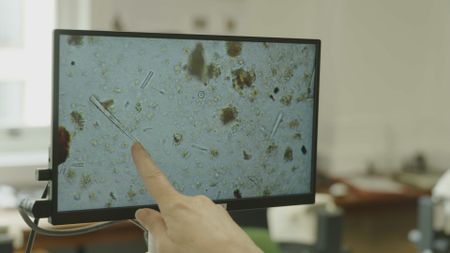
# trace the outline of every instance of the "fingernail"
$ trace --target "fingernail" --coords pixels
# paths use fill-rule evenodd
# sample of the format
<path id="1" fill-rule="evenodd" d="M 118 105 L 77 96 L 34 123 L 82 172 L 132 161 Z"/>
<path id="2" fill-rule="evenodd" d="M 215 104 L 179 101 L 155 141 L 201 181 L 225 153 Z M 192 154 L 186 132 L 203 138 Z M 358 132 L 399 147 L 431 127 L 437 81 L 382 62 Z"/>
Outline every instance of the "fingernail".
<path id="1" fill-rule="evenodd" d="M 135 218 L 139 221 L 141 221 L 141 217 L 145 215 L 145 209 L 138 209 L 135 213 Z"/>
<path id="2" fill-rule="evenodd" d="M 142 144 L 139 142 L 134 142 L 132 146 L 132 150 L 137 150 L 135 151 L 139 150 L 142 150 L 143 148 Z"/>
<path id="3" fill-rule="evenodd" d="M 138 209 L 134 214 L 134 216 L 136 219 L 137 220 L 140 222 L 141 221 L 140 217 L 142 217 L 143 213 L 142 215 L 143 209 Z"/>

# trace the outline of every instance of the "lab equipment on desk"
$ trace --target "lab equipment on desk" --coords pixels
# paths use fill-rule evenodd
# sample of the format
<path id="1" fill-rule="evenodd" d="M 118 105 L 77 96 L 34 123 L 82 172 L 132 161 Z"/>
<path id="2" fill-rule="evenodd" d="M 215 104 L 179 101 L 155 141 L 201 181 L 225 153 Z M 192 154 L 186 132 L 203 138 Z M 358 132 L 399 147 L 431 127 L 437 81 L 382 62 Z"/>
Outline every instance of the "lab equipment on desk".
<path id="1" fill-rule="evenodd" d="M 450 168 L 439 180 L 433 189 L 431 197 L 425 196 L 420 198 L 418 202 L 418 209 L 417 228 L 409 233 L 409 240 L 417 245 L 417 252 L 422 253 L 450 253 Z"/>
<path id="2" fill-rule="evenodd" d="M 15 208 L 17 205 L 17 199 L 15 195 L 15 191 L 12 187 L 4 185 L 0 185 L 0 209 L 3 208 Z"/>
<path id="3" fill-rule="evenodd" d="M 267 214 L 270 236 L 273 241 L 280 243 L 282 249 L 287 252 L 328 253 L 339 253 L 350 252 L 342 247 L 342 221 L 343 211 L 338 207 L 335 204 L 332 196 L 325 194 L 316 194 L 316 204 L 310 205 L 292 206 L 269 208 Z"/>
<path id="4" fill-rule="evenodd" d="M 9 237 L 7 233 L 7 229 L 5 228 L 4 230 L 0 225 L 0 252 L 3 253 L 13 253 L 13 242 L 12 238 Z"/>

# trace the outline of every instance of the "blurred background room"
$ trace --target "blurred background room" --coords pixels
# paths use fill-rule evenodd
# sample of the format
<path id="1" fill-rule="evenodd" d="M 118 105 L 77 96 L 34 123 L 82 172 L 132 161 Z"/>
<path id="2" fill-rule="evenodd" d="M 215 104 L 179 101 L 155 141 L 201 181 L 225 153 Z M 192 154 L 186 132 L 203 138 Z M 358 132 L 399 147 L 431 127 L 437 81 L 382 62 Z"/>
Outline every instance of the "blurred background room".
<path id="1" fill-rule="evenodd" d="M 417 228 L 418 213 L 417 200 L 422 196 L 428 196 L 438 179 L 450 165 L 450 1 L 394 0 L 145 0 L 0 0 L 0 232 L 14 239 L 15 252 L 21 252 L 27 231 L 25 226 L 13 211 L 20 196 L 27 194 L 39 195 L 45 185 L 34 180 L 34 169 L 47 167 L 50 139 L 52 80 L 52 32 L 55 28 L 120 31 L 186 33 L 284 37 L 321 39 L 322 43 L 319 118 L 317 191 L 325 195 L 318 208 L 338 210 L 340 221 L 336 235 L 347 252 L 361 253 L 390 252 L 416 252 L 412 230 Z M 36 252 L 145 252 L 141 232 L 124 225 L 110 232 L 91 237 L 66 239 L 37 237 Z M 295 244 L 317 243 L 317 224 L 308 221 L 286 222 L 298 228 L 279 227 L 283 215 L 299 215 L 306 210 L 279 211 L 270 210 L 267 221 L 265 211 L 236 214 L 236 220 L 243 226 L 275 228 L 265 240 L 275 242 L 278 252 L 306 252 Z M 307 219 L 317 219 L 318 215 L 306 215 Z M 290 236 L 284 236 L 283 232 L 292 231 Z"/>

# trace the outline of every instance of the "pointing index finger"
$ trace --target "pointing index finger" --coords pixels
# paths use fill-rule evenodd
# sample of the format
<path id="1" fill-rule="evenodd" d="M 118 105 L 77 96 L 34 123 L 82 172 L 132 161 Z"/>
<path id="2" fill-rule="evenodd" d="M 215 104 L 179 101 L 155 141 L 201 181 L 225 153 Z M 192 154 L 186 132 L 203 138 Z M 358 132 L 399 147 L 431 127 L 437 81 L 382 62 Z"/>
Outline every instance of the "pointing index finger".
<path id="1" fill-rule="evenodd" d="M 179 194 L 151 158 L 147 151 L 145 149 L 140 143 L 137 142 L 132 145 L 132 156 L 138 172 L 142 179 L 147 189 L 150 194 L 156 201 L 160 209 L 164 209 L 168 204 L 178 197 Z"/>

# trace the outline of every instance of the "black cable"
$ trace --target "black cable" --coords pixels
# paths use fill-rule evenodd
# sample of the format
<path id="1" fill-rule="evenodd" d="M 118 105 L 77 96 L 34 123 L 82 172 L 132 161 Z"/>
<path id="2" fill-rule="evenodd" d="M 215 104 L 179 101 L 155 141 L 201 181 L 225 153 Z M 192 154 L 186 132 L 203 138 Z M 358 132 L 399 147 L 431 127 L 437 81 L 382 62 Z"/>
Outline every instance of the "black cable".
<path id="1" fill-rule="evenodd" d="M 33 230 L 37 233 L 43 235 L 57 237 L 72 236 L 84 234 L 94 232 L 116 224 L 121 221 L 113 221 L 107 222 L 97 223 L 79 228 L 65 229 L 59 229 L 43 228 L 38 226 L 34 223 L 32 221 L 29 217 L 24 209 L 19 207 L 19 212 L 26 224 Z"/>
<path id="2" fill-rule="evenodd" d="M 132 219 L 129 219 L 130 222 L 137 226 L 141 229 L 143 230 L 144 234 L 144 240 L 147 246 L 148 244 L 148 231 L 141 223 L 136 220 Z M 150 249 L 146 249 L 148 250 L 149 253 L 150 251 Z"/>
<path id="3" fill-rule="evenodd" d="M 144 231 L 147 231 L 147 229 L 136 220 L 132 219 L 129 219 L 130 222 L 137 226 Z"/>
<path id="4" fill-rule="evenodd" d="M 36 233 L 35 230 L 32 229 L 29 235 L 26 247 L 25 253 L 31 253 L 32 248 L 36 237 Z M 47 184 L 45 188 L 41 197 L 41 199 L 46 198 L 46 197 L 48 193 L 49 184 Z M 39 223 L 39 218 L 35 218 L 34 221 L 34 223 L 37 227 Z"/>
<path id="5" fill-rule="evenodd" d="M 31 220 L 27 212 L 27 210 L 22 203 L 19 207 L 19 213 L 25 222 L 31 229 L 25 251 L 25 253 L 31 253 L 34 242 L 37 234 L 59 237 L 66 236 L 72 236 L 84 234 L 97 231 L 116 224 L 120 222 L 118 221 L 104 222 L 86 226 L 80 228 L 66 229 L 51 229 L 49 228 L 45 229 L 38 226 L 39 222 L 39 218 L 35 218 L 34 221 Z M 147 231 L 138 221 L 131 219 L 129 221 L 139 227 L 145 232 Z M 40 199 L 46 198 L 49 190 L 49 186 L 48 183 Z"/>

